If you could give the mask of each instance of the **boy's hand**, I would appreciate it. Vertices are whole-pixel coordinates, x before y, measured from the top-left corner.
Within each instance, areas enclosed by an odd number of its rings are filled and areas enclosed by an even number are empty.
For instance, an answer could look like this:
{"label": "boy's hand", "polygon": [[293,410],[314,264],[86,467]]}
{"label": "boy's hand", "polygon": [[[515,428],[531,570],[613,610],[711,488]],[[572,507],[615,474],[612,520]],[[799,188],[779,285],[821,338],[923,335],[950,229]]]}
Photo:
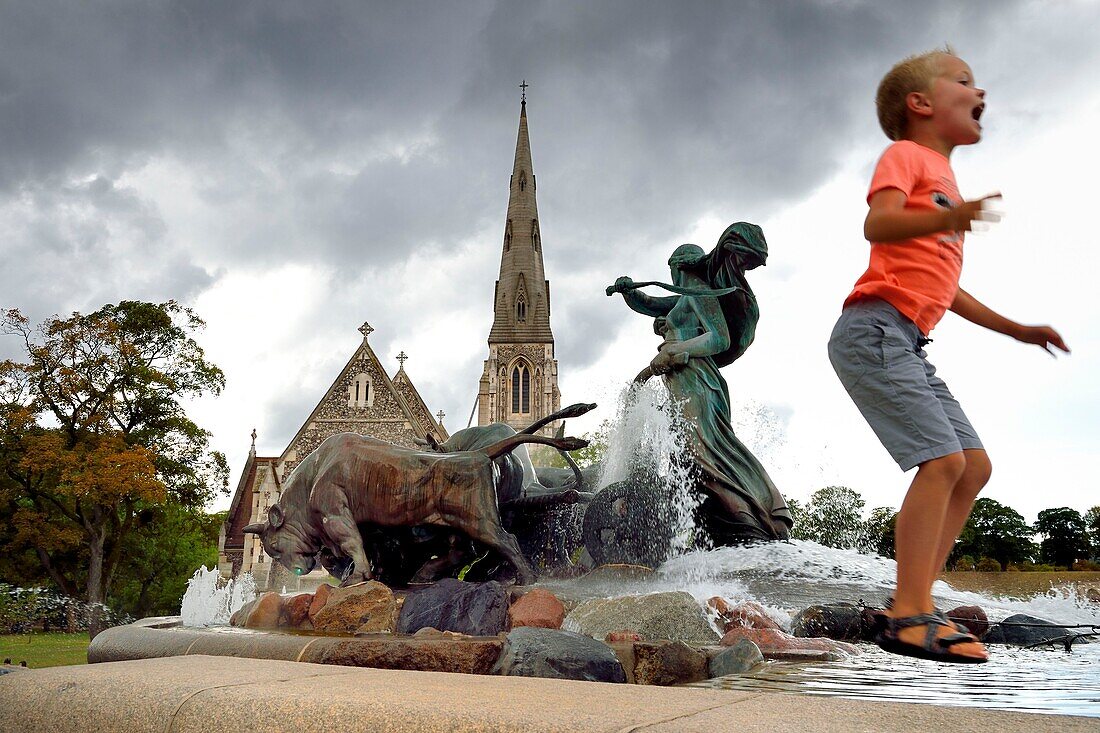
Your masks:
{"label": "boy's hand", "polygon": [[1001,217],[1000,213],[986,209],[985,202],[995,199],[1002,199],[1001,193],[997,192],[975,200],[967,201],[951,209],[948,216],[950,231],[972,231],[974,221],[985,221],[993,223],[998,222]]}
{"label": "boy's hand", "polygon": [[1048,352],[1052,357],[1056,355],[1051,346],[1056,347],[1066,354],[1071,352],[1058,332],[1050,326],[1044,325],[1042,326],[1023,326],[1018,333],[1014,334],[1015,338],[1021,342],[1038,345]]}

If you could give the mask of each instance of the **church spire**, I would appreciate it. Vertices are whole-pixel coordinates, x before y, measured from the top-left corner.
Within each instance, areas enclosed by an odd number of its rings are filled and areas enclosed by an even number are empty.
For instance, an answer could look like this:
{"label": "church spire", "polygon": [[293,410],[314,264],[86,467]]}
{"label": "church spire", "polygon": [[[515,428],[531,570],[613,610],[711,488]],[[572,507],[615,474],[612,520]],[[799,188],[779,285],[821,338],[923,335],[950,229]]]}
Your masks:
{"label": "church spire", "polygon": [[550,313],[549,283],[545,278],[540,227],[536,199],[536,181],[532,166],[525,97],[527,84],[524,80],[517,140],[502,247],[500,271],[495,290],[494,321],[488,339],[489,343],[554,343],[549,321]]}

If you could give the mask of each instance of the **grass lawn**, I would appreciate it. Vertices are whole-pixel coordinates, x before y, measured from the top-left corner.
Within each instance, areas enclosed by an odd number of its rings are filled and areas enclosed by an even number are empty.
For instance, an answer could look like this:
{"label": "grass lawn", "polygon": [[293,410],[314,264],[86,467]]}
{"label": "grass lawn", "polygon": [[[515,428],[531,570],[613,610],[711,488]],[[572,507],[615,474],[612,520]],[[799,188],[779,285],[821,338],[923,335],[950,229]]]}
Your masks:
{"label": "grass lawn", "polygon": [[57,633],[52,632],[6,635],[0,635],[0,661],[10,658],[12,663],[17,665],[25,660],[29,668],[37,668],[87,663],[87,650],[90,643],[88,633]]}

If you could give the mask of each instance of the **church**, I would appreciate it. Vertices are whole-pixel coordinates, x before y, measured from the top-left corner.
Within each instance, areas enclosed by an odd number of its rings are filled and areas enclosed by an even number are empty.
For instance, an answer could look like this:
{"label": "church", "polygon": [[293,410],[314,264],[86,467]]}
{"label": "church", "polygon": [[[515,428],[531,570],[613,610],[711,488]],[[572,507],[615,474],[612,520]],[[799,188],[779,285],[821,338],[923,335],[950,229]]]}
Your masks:
{"label": "church", "polygon": [[[219,538],[219,570],[226,578],[250,571],[261,588],[269,584],[270,559],[266,556],[257,536],[242,532],[245,525],[266,520],[268,508],[280,498],[283,483],[300,460],[330,436],[344,432],[361,433],[407,447],[423,446],[427,435],[442,443],[449,437],[440,411],[434,415],[405,370],[406,355],[398,354],[399,367],[392,379],[369,344],[370,324],[361,325],[362,341],[280,456],[263,457],[256,455],[255,434]],[[494,318],[488,337],[489,352],[478,387],[477,410],[478,426],[503,421],[518,430],[559,409],[558,369],[550,323],[550,281],[546,280],[527,119],[524,82],[514,163],[509,183],[509,196],[499,272],[493,295]],[[558,426],[549,424],[543,431],[552,432]]]}

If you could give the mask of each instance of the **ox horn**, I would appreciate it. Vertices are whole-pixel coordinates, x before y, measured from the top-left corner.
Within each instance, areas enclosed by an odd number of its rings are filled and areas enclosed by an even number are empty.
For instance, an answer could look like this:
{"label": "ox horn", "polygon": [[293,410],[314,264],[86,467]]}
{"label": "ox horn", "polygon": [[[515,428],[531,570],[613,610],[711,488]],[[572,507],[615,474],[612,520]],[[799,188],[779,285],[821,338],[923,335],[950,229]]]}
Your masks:
{"label": "ox horn", "polygon": [[262,534],[266,527],[266,523],[255,523],[247,525],[243,528],[243,532],[247,533],[258,534],[256,535]]}

